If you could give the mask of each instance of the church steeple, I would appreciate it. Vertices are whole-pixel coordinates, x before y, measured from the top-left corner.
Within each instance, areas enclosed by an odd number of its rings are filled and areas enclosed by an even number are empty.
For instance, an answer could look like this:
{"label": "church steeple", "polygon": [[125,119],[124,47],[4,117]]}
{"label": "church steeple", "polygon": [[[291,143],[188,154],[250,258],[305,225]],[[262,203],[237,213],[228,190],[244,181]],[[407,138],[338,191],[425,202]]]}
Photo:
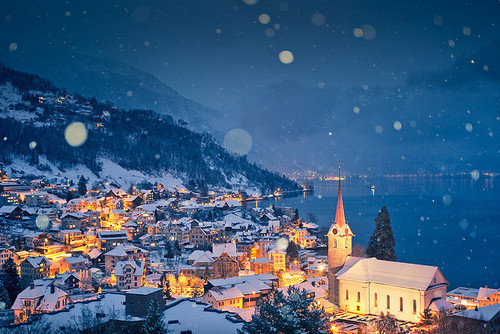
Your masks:
{"label": "church steeple", "polygon": [[341,270],[348,256],[350,256],[352,251],[352,237],[354,236],[345,218],[341,187],[341,183],[340,164],[339,167],[339,176],[338,195],[335,219],[332,224],[327,235],[328,237],[328,263],[329,269],[328,273],[329,287],[329,295],[328,297],[331,302],[338,305],[340,300],[339,293],[340,290],[339,283],[335,275],[339,270]]}
{"label": "church steeple", "polygon": [[341,188],[341,167],[339,163],[339,173],[338,182],[339,180],[338,187],[338,198],[337,203],[336,214],[334,222],[336,224],[341,228],[346,224],[344,211],[343,204]]}

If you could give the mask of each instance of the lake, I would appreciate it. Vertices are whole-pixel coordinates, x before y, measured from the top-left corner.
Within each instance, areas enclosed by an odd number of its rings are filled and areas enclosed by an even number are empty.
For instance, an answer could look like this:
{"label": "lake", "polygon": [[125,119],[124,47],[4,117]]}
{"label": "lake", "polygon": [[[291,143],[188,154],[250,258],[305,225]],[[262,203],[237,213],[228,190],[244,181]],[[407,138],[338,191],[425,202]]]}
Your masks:
{"label": "lake", "polygon": [[[342,191],[346,218],[354,234],[353,244],[367,245],[369,238],[375,227],[375,219],[381,207],[385,205],[389,211],[396,241],[397,261],[438,266],[450,283],[450,289],[460,286],[478,287],[487,285],[493,288],[500,288],[500,189],[499,178],[481,176],[476,182],[471,177],[383,177],[371,179],[348,179],[342,182]],[[298,208],[301,219],[307,219],[309,212],[316,216],[321,227],[326,228],[330,226],[335,215],[338,186],[338,181],[315,182],[315,192],[295,197],[261,201],[258,206],[276,205]],[[373,195],[371,186],[376,187]]]}

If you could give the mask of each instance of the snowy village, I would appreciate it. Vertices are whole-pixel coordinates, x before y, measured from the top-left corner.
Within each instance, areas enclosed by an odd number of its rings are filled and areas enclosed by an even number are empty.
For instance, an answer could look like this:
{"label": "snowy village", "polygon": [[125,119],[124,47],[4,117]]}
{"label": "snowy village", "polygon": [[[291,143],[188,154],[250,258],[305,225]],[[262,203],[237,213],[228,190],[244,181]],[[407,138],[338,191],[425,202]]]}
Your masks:
{"label": "snowy village", "polygon": [[0,8],[0,334],[500,334],[500,141],[500,0],[334,0],[112,0],[2,0]]}
{"label": "snowy village", "polygon": [[[133,185],[128,192],[118,188],[88,190],[83,175],[75,185],[50,185],[39,179],[26,183],[4,177],[2,181],[1,232],[2,300],[0,317],[2,329],[13,332],[46,328],[53,333],[86,332],[139,332],[144,325],[162,326],[175,333],[234,333],[238,330],[249,333],[269,325],[259,323],[256,319],[279,306],[279,300],[285,298],[291,322],[298,321],[297,312],[307,312],[315,333],[370,333],[380,326],[387,326],[385,333],[424,333],[451,323],[458,329],[480,330],[499,328],[500,290],[486,287],[447,289],[449,283],[438,267],[394,261],[394,249],[380,243],[369,244],[368,249],[353,247],[356,228],[347,223],[343,205],[341,183],[339,178],[337,203],[332,203],[332,224],[326,236],[318,234],[318,225],[301,219],[296,208],[271,206],[264,207],[243,201],[240,194],[209,191],[203,195],[182,189],[170,189],[159,184],[148,190]],[[390,224],[385,206],[377,218],[383,224]],[[305,310],[292,310],[298,298]],[[378,257],[367,257],[371,251]]]}

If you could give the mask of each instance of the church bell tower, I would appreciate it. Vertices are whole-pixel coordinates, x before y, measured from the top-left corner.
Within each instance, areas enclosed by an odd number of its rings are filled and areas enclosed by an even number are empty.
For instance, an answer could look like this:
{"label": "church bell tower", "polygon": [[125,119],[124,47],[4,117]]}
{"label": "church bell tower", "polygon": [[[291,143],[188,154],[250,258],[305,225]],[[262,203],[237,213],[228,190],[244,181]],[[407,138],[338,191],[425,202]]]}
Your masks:
{"label": "church bell tower", "polygon": [[338,196],[335,220],[332,224],[327,234],[328,238],[328,271],[329,293],[328,297],[329,301],[336,305],[339,305],[339,283],[335,275],[343,266],[347,257],[351,255],[352,251],[352,237],[354,236],[345,218],[343,204],[341,188],[341,183],[340,164],[339,166],[339,173]]}

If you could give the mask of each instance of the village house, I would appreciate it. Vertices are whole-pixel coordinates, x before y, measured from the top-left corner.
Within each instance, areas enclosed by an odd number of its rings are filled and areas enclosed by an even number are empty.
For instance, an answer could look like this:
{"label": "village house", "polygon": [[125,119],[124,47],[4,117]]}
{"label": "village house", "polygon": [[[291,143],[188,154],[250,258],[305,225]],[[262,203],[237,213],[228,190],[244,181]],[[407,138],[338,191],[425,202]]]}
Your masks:
{"label": "village house", "polygon": [[56,287],[52,284],[36,286],[32,283],[18,295],[11,309],[14,310],[15,320],[17,322],[25,322],[32,314],[49,313],[65,309],[66,305],[72,302],[68,294],[64,291]]}
{"label": "village house", "polygon": [[279,272],[280,270],[285,271],[286,271],[286,252],[280,248],[279,247],[275,247],[267,253],[270,260],[273,262],[274,266],[274,272]]}
{"label": "village house", "polygon": [[69,230],[63,230],[59,231],[56,235],[57,240],[62,243],[68,245],[72,247],[78,247],[83,245],[84,243],[84,236],[81,231],[82,230],[76,229],[71,229]]}
{"label": "village house", "polygon": [[86,268],[88,264],[88,260],[84,257],[80,255],[77,256],[65,257],[59,261],[59,273],[73,273],[73,272],[82,270],[86,269]]}
{"label": "village house", "polygon": [[84,213],[78,212],[67,212],[62,214],[63,215],[59,218],[61,219],[62,229],[68,230],[69,229],[77,229],[82,230],[82,227],[84,227],[86,222],[87,222],[87,217]]}
{"label": "village house", "polygon": [[214,278],[222,278],[238,276],[239,269],[239,265],[238,261],[230,256],[224,251],[220,256],[215,259],[213,263],[214,274]]}
{"label": "village house", "polygon": [[128,239],[128,235],[127,231],[98,231],[98,248],[104,252],[111,250],[120,245],[127,243]]}
{"label": "village house", "polygon": [[211,228],[205,228],[198,226],[196,226],[191,229],[189,236],[189,244],[194,246],[197,248],[207,249],[215,240],[217,236],[217,232]]}
{"label": "village house", "polygon": [[144,283],[145,279],[145,264],[143,261],[127,260],[122,260],[117,263],[114,271],[114,275],[116,278],[117,290],[128,290],[137,288],[141,287]]}
{"label": "village house", "polygon": [[274,270],[274,263],[270,259],[263,257],[259,257],[261,258],[252,259],[249,261],[250,265],[250,270],[254,272],[256,275],[263,274],[272,273]]}
{"label": "village house", "polygon": [[48,206],[49,204],[49,194],[46,192],[33,192],[35,193],[26,194],[24,199],[24,203],[29,206],[37,207],[44,206]]}
{"label": "village house", "polygon": [[480,287],[479,290],[478,294],[477,299],[479,303],[479,307],[481,307],[500,303],[500,289],[493,289],[485,287]]}
{"label": "village house", "polygon": [[9,260],[7,259],[11,259],[15,262],[13,263],[18,263],[19,260],[19,256],[15,253],[15,247],[11,247],[7,248],[0,248],[0,267],[2,267],[4,263],[5,263]]}
{"label": "village house", "polygon": [[243,300],[244,296],[237,286],[233,286],[228,288],[220,287],[214,288],[208,291],[203,297],[203,302],[214,305],[212,307],[223,310],[224,308],[229,306],[239,308],[243,308]]}
{"label": "village house", "polygon": [[107,275],[111,274],[111,273],[119,261],[132,260],[144,262],[146,261],[149,255],[149,252],[133,245],[121,245],[108,252],[104,254],[105,260],[105,271]]}
{"label": "village house", "polygon": [[28,257],[20,264],[21,280],[23,286],[27,286],[31,282],[36,279],[39,279],[44,277],[48,277],[50,272],[51,262],[44,256],[40,256],[36,257]]}

